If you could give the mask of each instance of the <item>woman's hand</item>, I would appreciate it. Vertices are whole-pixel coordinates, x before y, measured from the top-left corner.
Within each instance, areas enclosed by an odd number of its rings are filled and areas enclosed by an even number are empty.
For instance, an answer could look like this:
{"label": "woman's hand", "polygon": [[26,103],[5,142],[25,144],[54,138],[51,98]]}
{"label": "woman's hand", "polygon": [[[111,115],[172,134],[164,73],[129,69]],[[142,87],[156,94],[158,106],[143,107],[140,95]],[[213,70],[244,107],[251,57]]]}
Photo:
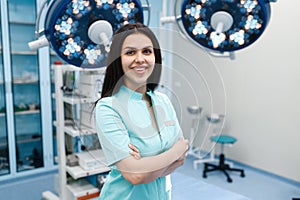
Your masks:
{"label": "woman's hand", "polygon": [[170,174],[176,169],[184,164],[186,156],[187,156],[187,151],[185,151],[177,160],[168,166],[162,174],[162,176],[165,176]]}
{"label": "woman's hand", "polygon": [[130,155],[131,155],[136,159],[138,160],[141,159],[140,153],[138,149],[132,144],[131,143],[128,145],[129,147],[132,151],[130,151]]}
{"label": "woman's hand", "polygon": [[181,137],[173,146],[172,148],[175,152],[177,156],[178,154],[178,159],[185,159],[188,148],[188,140],[185,139]]}
{"label": "woman's hand", "polygon": [[132,143],[127,146],[131,149],[130,156],[117,162],[116,165],[120,171],[123,177],[133,185],[149,183],[160,177],[167,175],[174,171],[175,169],[184,164],[187,148],[188,150],[188,141],[181,138],[169,149],[162,153],[154,156],[141,157],[140,152]]}
{"label": "woman's hand", "polygon": [[176,161],[185,160],[187,155],[187,151],[186,151],[179,157],[180,158]]}

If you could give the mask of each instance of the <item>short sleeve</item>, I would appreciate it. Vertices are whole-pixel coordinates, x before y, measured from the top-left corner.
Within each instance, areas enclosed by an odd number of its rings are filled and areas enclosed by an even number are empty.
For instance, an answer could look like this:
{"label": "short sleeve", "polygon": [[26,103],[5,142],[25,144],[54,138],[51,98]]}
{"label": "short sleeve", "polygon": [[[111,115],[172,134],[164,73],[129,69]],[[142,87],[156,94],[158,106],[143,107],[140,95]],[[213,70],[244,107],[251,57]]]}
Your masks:
{"label": "short sleeve", "polygon": [[112,107],[111,98],[106,99],[104,98],[99,101],[96,106],[95,111],[95,115],[97,132],[100,143],[107,162],[106,165],[110,166],[123,159],[130,156],[129,152],[130,150],[128,146],[130,142],[127,130],[120,116],[116,110]]}

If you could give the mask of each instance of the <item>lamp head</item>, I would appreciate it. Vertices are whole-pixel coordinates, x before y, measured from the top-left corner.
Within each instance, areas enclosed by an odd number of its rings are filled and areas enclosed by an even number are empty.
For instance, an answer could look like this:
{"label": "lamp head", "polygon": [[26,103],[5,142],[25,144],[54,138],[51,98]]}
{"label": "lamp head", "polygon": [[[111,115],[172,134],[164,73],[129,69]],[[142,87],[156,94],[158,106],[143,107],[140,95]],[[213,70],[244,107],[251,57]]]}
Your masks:
{"label": "lamp head", "polygon": [[65,0],[53,0],[50,5],[46,14],[44,27],[45,31],[45,35],[51,46],[57,54],[61,58],[68,63],[77,66],[77,67],[90,68],[102,67],[106,65],[106,59],[109,48],[111,38],[113,34],[118,28],[127,23],[133,23],[138,22],[143,23],[143,9],[139,0]]}
{"label": "lamp head", "polygon": [[213,51],[222,52],[232,52],[247,47],[257,40],[262,34],[268,24],[270,17],[270,8],[269,1],[263,0],[184,0],[181,9],[181,18],[185,31],[193,41],[202,46]]}

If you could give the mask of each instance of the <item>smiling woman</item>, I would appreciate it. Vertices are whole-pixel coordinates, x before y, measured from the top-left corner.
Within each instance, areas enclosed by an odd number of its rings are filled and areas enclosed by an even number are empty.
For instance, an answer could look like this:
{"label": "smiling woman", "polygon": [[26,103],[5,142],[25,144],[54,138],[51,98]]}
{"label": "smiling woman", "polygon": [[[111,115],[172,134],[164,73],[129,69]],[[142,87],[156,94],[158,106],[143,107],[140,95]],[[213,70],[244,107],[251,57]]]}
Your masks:
{"label": "smiling woman", "polygon": [[133,90],[138,90],[142,93],[146,93],[146,83],[152,72],[154,67],[155,59],[153,49],[153,45],[150,39],[146,35],[138,33],[136,33],[127,37],[124,41],[122,48],[121,63],[122,61],[122,68],[125,74],[124,80],[124,84],[129,88]]}
{"label": "smiling woman", "polygon": [[174,109],[170,101],[166,95],[155,91],[159,83],[161,72],[161,66],[162,62],[159,44],[154,34],[149,28],[142,24],[128,24],[120,28],[113,37],[111,48],[107,61],[107,67],[102,92],[102,97],[96,103],[95,111],[97,130],[98,135],[107,163],[111,170],[108,176],[108,178],[101,191],[100,199],[111,200],[120,199],[125,200],[140,199],[163,200],[169,200],[171,197],[171,188],[170,173],[183,164],[185,159],[188,146],[187,141],[183,139],[183,135]]}

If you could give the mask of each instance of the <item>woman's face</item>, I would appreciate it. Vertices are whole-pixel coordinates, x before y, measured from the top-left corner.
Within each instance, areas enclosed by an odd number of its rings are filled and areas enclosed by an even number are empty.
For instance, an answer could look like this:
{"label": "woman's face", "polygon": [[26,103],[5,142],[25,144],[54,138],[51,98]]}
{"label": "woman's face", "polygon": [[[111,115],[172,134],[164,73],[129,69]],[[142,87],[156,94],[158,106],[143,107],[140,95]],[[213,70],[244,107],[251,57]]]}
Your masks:
{"label": "woman's face", "polygon": [[147,83],[147,80],[151,74],[153,70],[155,62],[155,57],[154,52],[153,45],[150,39],[146,35],[139,33],[135,33],[130,35],[124,40],[121,51],[121,56],[122,68],[125,75],[124,79],[124,83],[129,89],[136,90]]}

